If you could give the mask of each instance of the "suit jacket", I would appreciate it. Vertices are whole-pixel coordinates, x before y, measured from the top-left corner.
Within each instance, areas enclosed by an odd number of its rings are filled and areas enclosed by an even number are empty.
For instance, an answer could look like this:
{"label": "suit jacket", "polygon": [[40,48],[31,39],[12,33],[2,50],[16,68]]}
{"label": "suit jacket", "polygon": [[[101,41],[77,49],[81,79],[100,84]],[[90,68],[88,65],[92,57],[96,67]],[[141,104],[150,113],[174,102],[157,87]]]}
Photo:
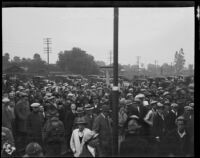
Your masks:
{"label": "suit jacket", "polygon": [[173,154],[175,156],[183,156],[183,157],[189,154],[193,154],[192,153],[191,151],[194,149],[191,148],[192,146],[189,133],[186,130],[186,135],[183,136],[183,138],[180,137],[178,133],[177,129],[174,130],[167,134],[164,140],[166,154]]}
{"label": "suit jacket", "polygon": [[139,136],[135,135],[128,134],[123,142],[121,143],[120,148],[120,156],[123,157],[132,157],[139,156],[137,157],[144,156],[150,156],[151,151],[150,144],[146,140]]}
{"label": "suit jacket", "polygon": [[30,108],[28,102],[18,101],[18,102],[15,107],[16,124],[17,131],[24,132],[26,133],[27,131],[27,118],[30,113]]}
{"label": "suit jacket", "polygon": [[2,126],[5,127],[9,128],[12,132],[13,128],[12,129],[14,119],[11,111],[7,108],[6,109],[4,105],[2,105]]}
{"label": "suit jacket", "polygon": [[133,106],[131,109],[131,115],[136,115],[141,119],[143,119],[146,115],[148,111],[146,107],[142,106],[139,106],[139,110],[138,112],[138,107],[137,106]]}
{"label": "suit jacket", "polygon": [[67,112],[65,116],[64,122],[63,123],[65,128],[65,132],[66,134],[67,140],[70,140],[72,132],[73,126],[74,126],[74,122],[76,115],[77,114],[73,114],[71,110]]}
{"label": "suit jacket", "polygon": [[87,128],[86,127],[83,131],[83,135],[84,133],[82,140],[82,142],[80,142],[78,133],[79,131],[79,129],[75,129],[72,133],[71,139],[70,141],[70,145],[72,152],[73,150],[74,156],[75,157],[79,157],[82,152],[84,143],[85,141],[84,142],[85,136],[86,134],[91,132],[91,130]]}
{"label": "suit jacket", "polygon": [[85,115],[85,117],[87,124],[86,126],[88,129],[92,129],[93,125],[93,123],[95,119],[97,116],[96,114],[92,114],[91,116],[89,115]]}
{"label": "suit jacket", "polygon": [[166,119],[164,116],[164,121],[158,113],[156,113],[153,120],[153,124],[152,131],[154,133],[152,133],[154,137],[155,137],[159,136],[161,140],[162,140],[162,139],[166,133]]}
{"label": "suit jacket", "polygon": [[109,150],[111,147],[112,139],[112,135],[111,120],[109,119],[107,123],[107,121],[102,114],[102,113],[98,115],[93,124],[93,130],[97,132],[98,134],[99,132],[100,145],[102,149],[107,148]]}
{"label": "suit jacket", "polygon": [[44,123],[44,117],[40,112],[38,113],[31,112],[28,117],[27,120],[27,128],[29,136],[30,137],[36,137],[36,138],[38,137],[42,139],[42,130]]}
{"label": "suit jacket", "polygon": [[173,111],[168,111],[170,112],[166,115],[166,125],[167,131],[171,131],[177,128],[176,127],[175,121],[178,116],[178,114],[176,117],[175,113],[171,112]]}

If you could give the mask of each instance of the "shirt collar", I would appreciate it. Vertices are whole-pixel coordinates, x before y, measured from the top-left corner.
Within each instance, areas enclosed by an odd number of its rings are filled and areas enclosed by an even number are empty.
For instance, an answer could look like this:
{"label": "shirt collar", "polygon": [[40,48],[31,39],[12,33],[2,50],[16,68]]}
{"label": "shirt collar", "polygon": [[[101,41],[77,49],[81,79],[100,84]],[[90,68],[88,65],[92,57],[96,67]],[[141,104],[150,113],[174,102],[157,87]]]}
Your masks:
{"label": "shirt collar", "polygon": [[106,118],[104,114],[102,112],[101,115],[105,118]]}
{"label": "shirt collar", "polygon": [[186,134],[185,129],[183,133],[180,133],[178,129],[178,133],[181,138],[183,138]]}
{"label": "shirt collar", "polygon": [[171,111],[176,115],[177,115],[177,112],[172,109]]}

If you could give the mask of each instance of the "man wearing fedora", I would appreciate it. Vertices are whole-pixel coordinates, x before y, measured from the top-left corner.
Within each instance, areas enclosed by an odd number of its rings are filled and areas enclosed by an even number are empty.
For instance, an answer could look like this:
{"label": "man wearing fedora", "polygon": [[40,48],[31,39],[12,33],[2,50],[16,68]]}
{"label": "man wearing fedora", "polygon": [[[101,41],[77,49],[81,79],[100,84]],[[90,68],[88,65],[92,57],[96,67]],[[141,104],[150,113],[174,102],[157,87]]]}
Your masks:
{"label": "man wearing fedora", "polygon": [[28,116],[27,121],[28,137],[29,142],[36,142],[40,144],[42,146],[43,146],[42,141],[42,128],[44,124],[44,116],[39,111],[40,103],[32,103],[31,105],[32,111]]}
{"label": "man wearing fedora", "polygon": [[133,115],[129,117],[127,121],[127,128],[125,138],[124,142],[123,140],[120,146],[120,156],[128,157],[132,157],[139,156],[137,157],[144,156],[150,156],[150,151],[153,152],[150,150],[150,146],[147,140],[143,138],[142,137],[140,132],[141,126],[138,121],[139,121],[139,117],[135,115]]}
{"label": "man wearing fedora", "polygon": [[102,104],[102,111],[96,118],[93,124],[93,131],[94,131],[99,134],[99,138],[100,142],[101,153],[99,153],[100,157],[111,156],[112,148],[112,134],[111,119],[109,117],[110,108],[109,108],[108,104],[104,104],[103,106]]}
{"label": "man wearing fedora", "polygon": [[74,155],[74,157],[80,157],[80,155],[82,152],[83,147],[85,138],[86,135],[91,132],[91,130],[87,128],[86,127],[87,121],[86,123],[85,117],[78,117],[75,123],[77,124],[78,128],[74,130],[73,130],[70,141],[70,146],[72,151]]}
{"label": "man wearing fedora", "polygon": [[67,146],[68,149],[70,149],[70,140],[73,129],[75,118],[77,116],[76,111],[76,104],[72,103],[70,107],[70,110],[66,112],[66,113],[63,124],[64,124],[66,136]]}

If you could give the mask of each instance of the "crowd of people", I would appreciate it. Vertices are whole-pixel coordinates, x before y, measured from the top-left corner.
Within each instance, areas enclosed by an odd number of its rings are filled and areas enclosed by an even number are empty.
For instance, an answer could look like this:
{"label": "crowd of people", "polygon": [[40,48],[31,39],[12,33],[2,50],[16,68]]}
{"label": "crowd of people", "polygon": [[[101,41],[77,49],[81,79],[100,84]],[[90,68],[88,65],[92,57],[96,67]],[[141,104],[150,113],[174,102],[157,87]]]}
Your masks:
{"label": "crowd of people", "polygon": [[[42,85],[36,83],[31,80],[24,82],[12,83],[7,86],[3,85],[2,106],[2,135],[1,156],[34,157],[51,157],[55,156],[68,157],[108,157],[112,156],[113,146],[113,139],[112,100],[112,87],[108,86],[102,82],[91,82],[88,80],[75,80],[71,83],[63,82],[48,81],[48,83]],[[142,156],[194,156],[194,83],[191,79],[189,83],[181,79],[176,79],[169,80],[165,79],[165,81],[156,81],[132,82],[127,86],[121,85],[119,92],[118,119],[119,119],[118,126],[119,133],[118,140],[119,155],[127,157]],[[166,86],[162,86],[166,80],[169,84]]]}

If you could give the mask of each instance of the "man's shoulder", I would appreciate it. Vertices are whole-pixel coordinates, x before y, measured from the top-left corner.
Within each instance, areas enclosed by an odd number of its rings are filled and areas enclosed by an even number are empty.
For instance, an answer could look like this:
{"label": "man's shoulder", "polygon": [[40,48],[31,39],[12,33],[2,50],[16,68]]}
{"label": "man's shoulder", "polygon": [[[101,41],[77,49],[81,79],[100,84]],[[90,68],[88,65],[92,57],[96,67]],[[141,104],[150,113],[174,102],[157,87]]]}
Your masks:
{"label": "man's shoulder", "polygon": [[80,129],[76,128],[78,129],[74,129],[73,132],[74,133],[78,133],[78,130]]}
{"label": "man's shoulder", "polygon": [[96,116],[96,119],[103,119],[103,116],[101,112],[100,114]]}
{"label": "man's shoulder", "polygon": [[86,128],[84,130],[85,133],[90,133],[92,131],[90,129]]}

